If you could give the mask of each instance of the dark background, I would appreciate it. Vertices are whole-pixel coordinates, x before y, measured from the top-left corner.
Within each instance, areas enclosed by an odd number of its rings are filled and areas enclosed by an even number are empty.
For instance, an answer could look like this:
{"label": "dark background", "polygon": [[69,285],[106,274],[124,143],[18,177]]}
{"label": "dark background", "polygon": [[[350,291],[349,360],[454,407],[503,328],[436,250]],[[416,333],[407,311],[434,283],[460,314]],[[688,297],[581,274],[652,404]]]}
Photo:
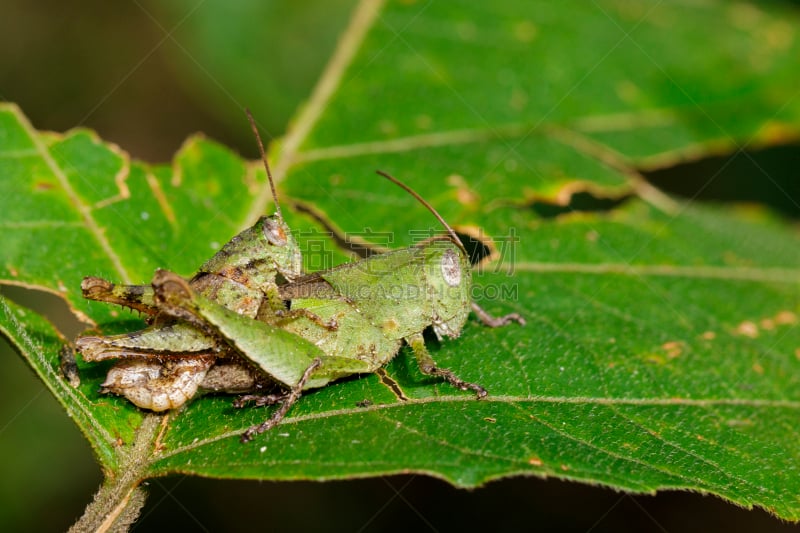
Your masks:
{"label": "dark background", "polygon": [[[171,2],[169,10],[153,1],[105,2],[98,0],[71,2],[6,0],[0,24],[0,100],[17,102],[38,130],[64,131],[82,125],[96,130],[103,139],[119,144],[135,158],[151,162],[169,161],[188,135],[199,130],[250,158],[258,156],[241,108],[250,105],[270,136],[280,136],[298,104],[307,97],[346,23],[353,0],[239,2],[235,11],[252,25],[225,53],[208,44],[210,32],[192,18],[197,9],[216,9],[232,17],[216,2]],[[423,531],[556,529],[570,531],[771,531],[796,530],[761,510],[745,511],[714,497],[675,492],[640,497],[563,481],[517,478],[498,481],[473,491],[456,490],[443,482],[417,475],[325,483],[302,482],[288,483],[220,481],[178,476],[148,481],[150,495],[135,530],[236,531],[262,530],[401,531],[410,528]],[[80,514],[101,481],[100,472],[82,435],[19,356],[0,339],[0,454],[4,457],[0,483],[0,530],[65,530]],[[716,157],[648,174],[648,179],[668,192],[711,202],[765,203],[796,226],[800,217],[800,146],[783,146],[766,150]],[[52,316],[68,336],[75,336],[78,326],[62,304],[21,289],[2,287],[3,294]],[[600,199],[578,197],[568,209],[603,208]],[[553,206],[538,206],[545,213]]]}

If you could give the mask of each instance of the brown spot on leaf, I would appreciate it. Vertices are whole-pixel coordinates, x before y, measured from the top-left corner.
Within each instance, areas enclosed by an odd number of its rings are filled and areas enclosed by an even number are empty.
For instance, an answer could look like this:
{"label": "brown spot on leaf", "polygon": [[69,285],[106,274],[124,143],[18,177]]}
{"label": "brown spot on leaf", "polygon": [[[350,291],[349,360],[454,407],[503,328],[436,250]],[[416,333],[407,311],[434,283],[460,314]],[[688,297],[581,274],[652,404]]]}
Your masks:
{"label": "brown spot on leaf", "polygon": [[528,459],[528,464],[539,467],[543,465],[543,461],[539,458],[534,456]]}
{"label": "brown spot on leaf", "polygon": [[566,464],[561,464],[560,467],[561,470],[566,472],[567,471],[571,470],[570,469]]}
{"label": "brown spot on leaf", "polygon": [[768,319],[762,319],[759,323],[759,325],[762,329],[767,330],[771,330],[775,329],[776,325],[774,321],[772,319],[766,318]]}
{"label": "brown spot on leaf", "polygon": [[797,322],[797,316],[793,312],[789,311],[782,311],[777,313],[774,319],[776,324],[783,325],[793,324]]}
{"label": "brown spot on leaf", "polygon": [[715,339],[716,335],[716,333],[712,331],[707,331],[702,334],[701,333],[701,338],[705,340],[711,340]]}
{"label": "brown spot on leaf", "polygon": [[752,370],[758,374],[761,375],[765,374],[764,373],[764,369],[762,365],[758,363],[754,363],[752,366]]}
{"label": "brown spot on leaf", "polygon": [[666,354],[669,359],[673,359],[678,357],[682,354],[683,348],[683,343],[679,341],[670,341],[662,345],[662,349],[666,350]]}
{"label": "brown spot on leaf", "polygon": [[745,321],[738,325],[735,331],[736,334],[746,336],[750,338],[754,338],[758,337],[759,333],[758,327],[754,322],[750,321]]}
{"label": "brown spot on leaf", "polygon": [[477,205],[480,201],[480,196],[473,190],[469,186],[464,177],[456,174],[454,174],[447,177],[447,184],[456,189],[456,198],[459,203],[466,206]]}

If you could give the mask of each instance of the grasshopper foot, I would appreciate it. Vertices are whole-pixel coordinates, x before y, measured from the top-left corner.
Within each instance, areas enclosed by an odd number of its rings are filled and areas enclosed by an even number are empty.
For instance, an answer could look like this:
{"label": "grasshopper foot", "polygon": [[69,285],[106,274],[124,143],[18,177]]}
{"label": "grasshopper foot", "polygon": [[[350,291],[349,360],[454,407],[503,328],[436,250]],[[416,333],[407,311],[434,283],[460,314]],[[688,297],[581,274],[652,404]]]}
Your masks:
{"label": "grasshopper foot", "polygon": [[477,400],[486,397],[488,393],[482,386],[474,383],[467,382],[459,378],[452,370],[438,368],[428,352],[421,334],[418,334],[406,340],[415,354],[420,371],[426,375],[438,377],[442,379],[460,390],[471,390],[476,393]]}
{"label": "grasshopper foot", "polygon": [[518,313],[513,313],[498,317],[494,317],[474,302],[472,302],[471,305],[472,309],[484,325],[494,328],[506,325],[512,322],[517,322],[523,327],[526,323],[525,319]]}
{"label": "grasshopper foot", "polygon": [[242,443],[246,443],[253,439],[254,436],[269,430],[276,426],[285,416],[289,410],[300,397],[303,389],[306,383],[315,370],[321,366],[322,362],[320,358],[316,358],[304,372],[298,384],[291,389],[288,393],[284,395],[285,399],[280,407],[271,417],[259,425],[251,426],[242,434],[240,439]]}
{"label": "grasshopper foot", "polygon": [[290,392],[284,392],[286,393],[265,395],[249,394],[240,396],[233,401],[233,407],[239,409],[246,407],[249,402],[253,402],[253,406],[260,407],[274,405],[282,402],[288,399]]}
{"label": "grasshopper foot", "polygon": [[438,368],[434,365],[430,366],[426,365],[420,367],[422,372],[428,375],[439,377],[448,383],[457,388],[464,391],[471,390],[476,394],[476,398],[479,399],[485,398],[488,394],[487,390],[478,384],[464,381],[454,374],[451,370]]}
{"label": "grasshopper foot", "polygon": [[73,388],[77,388],[80,384],[80,378],[74,350],[71,345],[65,344],[60,351],[60,368],[63,375],[67,381]]}

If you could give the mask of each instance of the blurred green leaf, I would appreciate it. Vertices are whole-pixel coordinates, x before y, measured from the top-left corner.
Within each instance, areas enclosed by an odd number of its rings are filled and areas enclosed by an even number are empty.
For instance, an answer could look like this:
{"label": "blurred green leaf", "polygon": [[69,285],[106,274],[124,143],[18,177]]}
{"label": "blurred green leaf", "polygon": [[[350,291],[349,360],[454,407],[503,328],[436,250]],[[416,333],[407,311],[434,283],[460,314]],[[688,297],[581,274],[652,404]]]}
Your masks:
{"label": "blurred green leaf", "polygon": [[[759,505],[786,519],[800,519],[796,424],[800,403],[800,243],[796,229],[761,209],[682,204],[646,185],[637,172],[714,152],[797,137],[800,115],[795,74],[800,66],[799,13],[780,4],[577,2],[555,4],[507,1],[499,4],[362,2],[316,90],[273,155],[283,203],[296,208],[289,221],[304,243],[318,242],[319,220],[342,235],[391,232],[394,247],[406,245],[435,224],[417,202],[372,173],[377,167],[391,172],[423,194],[458,230],[484,241],[493,255],[476,273],[476,299],[493,313],[518,311],[529,324],[491,330],[469,321],[460,339],[430,346],[438,363],[491,391],[484,402],[423,377],[405,350],[386,369],[410,400],[401,402],[375,375],[352,379],[306,394],[282,425],[246,446],[236,440],[241,430],[267,417],[266,410],[232,410],[229,397],[205,397],[138,430],[144,414],[125,401],[96,394],[103,367],[82,367],[84,386],[73,392],[57,373],[58,334],[37,315],[7,303],[2,306],[1,329],[60,399],[87,436],[108,472],[121,468],[121,443],[150,442],[141,471],[144,477],[177,473],[257,479],[329,479],[421,471],[466,487],[513,474],[554,476],[639,492],[673,488],[709,492],[745,506]],[[79,297],[80,277],[91,275],[144,283],[158,266],[187,275],[237,231],[270,207],[262,170],[202,137],[190,139],[169,167],[130,162],[125,154],[82,130],[60,135],[36,133],[14,106],[0,108],[0,220],[4,238],[0,280],[57,292],[104,331],[130,330],[142,324]],[[589,196],[589,206],[573,211],[576,192]],[[343,260],[328,240],[332,261]],[[562,211],[538,209],[548,202]]]}
{"label": "blurred green leaf", "polygon": [[[168,48],[170,63],[187,92],[194,96],[220,120],[228,123],[233,131],[241,131],[240,109],[244,104],[250,107],[270,136],[282,134],[296,109],[311,91],[318,75],[330,55],[354,5],[355,0],[307,0],[301,3],[269,0],[241,0],[234,3],[217,1],[195,2],[190,1],[152,2],[150,6],[168,28],[173,28],[173,37],[178,46]],[[247,140],[247,129],[241,136]]]}

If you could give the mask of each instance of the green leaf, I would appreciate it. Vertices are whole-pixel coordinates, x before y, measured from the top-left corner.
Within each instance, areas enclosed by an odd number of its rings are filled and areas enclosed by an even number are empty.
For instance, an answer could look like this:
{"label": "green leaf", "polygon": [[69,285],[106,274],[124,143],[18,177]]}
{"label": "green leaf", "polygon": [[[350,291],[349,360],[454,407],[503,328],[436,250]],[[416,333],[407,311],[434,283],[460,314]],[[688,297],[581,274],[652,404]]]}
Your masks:
{"label": "green leaf", "polygon": [[[0,328],[60,400],[87,437],[106,471],[114,475],[134,467],[129,449],[137,450],[136,474],[142,478],[181,473],[230,478],[326,479],[420,471],[466,487],[509,475],[553,476],[637,492],[683,489],[713,493],[743,506],[758,505],[785,519],[800,520],[800,461],[795,428],[800,408],[800,241],[796,229],[762,209],[700,205],[671,198],[646,184],[638,172],[719,151],[782,141],[800,133],[798,12],[776,3],[758,7],[714,1],[693,5],[604,2],[537,3],[506,1],[489,8],[480,3],[361,3],[312,96],[272,155],[285,210],[295,207],[288,221],[307,245],[306,266],[318,268],[344,259],[330,240],[319,250],[320,221],[340,234],[392,235],[391,247],[407,245],[436,224],[416,201],[372,173],[376,167],[393,173],[426,197],[458,230],[484,241],[493,255],[476,272],[476,299],[492,313],[520,312],[529,324],[489,329],[471,319],[459,339],[429,344],[437,363],[490,390],[484,401],[422,376],[405,348],[385,369],[408,400],[403,401],[375,375],[349,379],[305,395],[279,427],[242,446],[237,435],[267,416],[266,409],[234,410],[228,397],[207,397],[158,419],[119,399],[96,393],[105,367],[82,365],[83,386],[71,390],[58,375],[59,336],[43,318],[7,302],[0,305]],[[143,324],[106,306],[80,299],[80,278],[91,274],[128,282],[147,282],[159,266],[187,275],[247,223],[271,208],[259,162],[245,162],[225,148],[199,137],[188,140],[170,167],[139,164],[85,130],[60,135],[37,133],[14,106],[0,107],[0,225],[3,229],[1,281],[57,292],[102,332],[134,330]],[[544,216],[534,208],[543,202],[564,206],[578,192],[613,200],[605,210]]]}
{"label": "green leaf", "polygon": [[355,0],[306,0],[301,3],[252,0],[240,0],[235,3],[221,2],[204,2],[200,4],[185,0],[176,1],[156,5],[163,25],[174,30],[170,32],[181,46],[164,48],[186,92],[199,98],[206,109],[222,122],[227,123],[233,132],[241,132],[239,138],[249,142],[250,129],[241,129],[241,102],[247,102],[265,132],[271,136],[281,134],[298,105],[307,97],[347,21]]}

